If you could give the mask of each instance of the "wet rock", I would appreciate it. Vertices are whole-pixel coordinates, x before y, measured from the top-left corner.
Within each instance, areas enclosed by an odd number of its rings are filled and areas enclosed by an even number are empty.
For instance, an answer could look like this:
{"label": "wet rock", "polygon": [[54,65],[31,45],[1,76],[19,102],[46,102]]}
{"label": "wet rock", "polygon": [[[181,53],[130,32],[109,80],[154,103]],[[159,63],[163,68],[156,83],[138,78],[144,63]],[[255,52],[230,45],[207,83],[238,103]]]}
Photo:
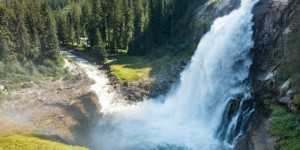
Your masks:
{"label": "wet rock", "polygon": [[243,136],[239,138],[236,145],[235,144],[234,150],[242,150],[246,148],[244,147],[248,147],[248,141],[247,136]]}
{"label": "wet rock", "polygon": [[288,80],[285,82],[283,84],[280,88],[280,93],[284,93],[290,88],[291,80],[290,78],[289,80]]}
{"label": "wet rock", "polygon": [[[270,121],[267,121],[272,112],[264,107],[261,96],[272,92],[272,97],[282,104],[295,112],[296,108],[292,103],[292,98],[294,94],[291,87],[290,81],[283,83],[277,81],[276,75],[277,69],[285,59],[283,56],[279,56],[287,49],[286,43],[284,41],[289,32],[293,32],[289,28],[290,19],[293,13],[296,0],[260,0],[252,11],[254,15],[253,37],[255,42],[254,48],[252,49],[253,59],[253,64],[251,68],[251,75],[253,95],[259,104],[256,110],[257,114],[255,117],[253,124],[248,134],[250,137],[248,143],[252,143],[246,148],[241,148],[245,150],[249,149],[254,150],[274,150],[278,137],[270,137],[267,131],[268,125]],[[277,59],[272,61],[271,57]],[[279,47],[275,45],[281,45]]]}
{"label": "wet rock", "polygon": [[291,89],[287,91],[286,94],[288,97],[293,97],[295,93],[294,89]]}

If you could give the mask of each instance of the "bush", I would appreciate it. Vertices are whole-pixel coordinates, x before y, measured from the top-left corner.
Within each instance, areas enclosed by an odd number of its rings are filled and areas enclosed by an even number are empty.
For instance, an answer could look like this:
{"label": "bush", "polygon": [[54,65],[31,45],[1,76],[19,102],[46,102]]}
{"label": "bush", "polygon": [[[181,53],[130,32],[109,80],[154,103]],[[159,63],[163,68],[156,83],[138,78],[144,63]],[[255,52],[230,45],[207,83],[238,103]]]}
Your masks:
{"label": "bush", "polygon": [[40,54],[40,50],[37,46],[36,48],[29,50],[29,57],[28,58],[34,61],[35,61],[39,58]]}
{"label": "bush", "polygon": [[6,83],[5,88],[7,91],[20,90],[21,90],[21,85],[16,83],[17,84],[7,84]]}
{"label": "bush", "polygon": [[276,145],[277,149],[286,150],[298,150],[300,149],[300,145],[299,141],[300,137],[300,117],[296,114],[291,113],[286,110],[287,109],[280,107],[282,106],[274,106],[273,108],[274,110],[272,114],[273,118],[268,130],[272,134],[270,135],[279,136],[282,140]]}
{"label": "bush", "polygon": [[61,65],[56,62],[53,61],[48,59],[45,59],[42,64],[37,67],[36,66],[31,60],[22,59],[22,62],[14,61],[11,62],[6,64],[2,62],[0,62],[0,79],[8,81],[8,84],[4,87],[9,91],[15,90],[19,90],[22,88],[30,88],[34,85],[30,82],[32,81],[38,84],[45,78],[43,77],[50,77],[54,80],[58,80],[66,74],[65,71]]}
{"label": "bush", "polygon": [[297,105],[300,105],[300,94],[296,94],[298,95],[295,95],[292,102]]}
{"label": "bush", "polygon": [[33,86],[33,84],[29,82],[25,82],[25,84],[24,82],[22,86],[21,86],[23,89],[28,88],[32,88]]}
{"label": "bush", "polygon": [[64,69],[65,73],[65,76],[63,80],[69,80],[74,79],[74,75],[70,72],[68,67]]}

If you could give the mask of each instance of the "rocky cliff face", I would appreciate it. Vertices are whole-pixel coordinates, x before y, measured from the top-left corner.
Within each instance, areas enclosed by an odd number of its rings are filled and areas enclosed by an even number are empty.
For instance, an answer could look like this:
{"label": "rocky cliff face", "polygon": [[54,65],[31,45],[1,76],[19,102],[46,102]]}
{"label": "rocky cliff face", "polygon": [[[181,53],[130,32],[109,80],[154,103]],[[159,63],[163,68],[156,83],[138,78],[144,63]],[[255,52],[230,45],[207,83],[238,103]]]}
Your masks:
{"label": "rocky cliff face", "polygon": [[[280,68],[285,61],[290,58],[287,54],[288,48],[287,40],[290,36],[291,31],[290,26],[292,25],[291,20],[296,11],[298,5],[296,0],[261,0],[254,9],[254,35],[255,45],[252,51],[253,55],[253,64],[251,70],[251,82],[254,98],[257,104],[257,112],[252,122],[253,123],[249,130],[249,134],[245,136],[237,146],[236,149],[245,149],[244,146],[247,145],[248,149],[255,150],[260,150],[273,149],[277,141],[279,141],[279,137],[271,137],[268,132],[268,127],[271,121],[270,114],[270,110],[265,109],[263,95],[270,93],[275,100],[276,101],[288,107],[292,112],[299,112],[299,107],[291,102],[292,101],[295,91],[289,78],[285,79],[280,78]],[[243,146],[241,147],[241,142]]]}
{"label": "rocky cliff face", "polygon": [[255,46],[253,50],[254,62],[252,69],[253,85],[253,89],[256,93],[261,94],[268,92],[272,92],[276,96],[275,99],[281,103],[286,104],[291,110],[295,112],[299,111],[297,107],[290,102],[295,92],[291,86],[291,79],[281,79],[277,76],[280,76],[278,68],[282,65],[285,60],[290,58],[287,54],[288,48],[287,39],[290,35],[291,29],[289,28],[291,19],[296,10],[297,4],[296,0],[279,0],[277,1],[261,1],[255,9],[255,19],[254,34]]}

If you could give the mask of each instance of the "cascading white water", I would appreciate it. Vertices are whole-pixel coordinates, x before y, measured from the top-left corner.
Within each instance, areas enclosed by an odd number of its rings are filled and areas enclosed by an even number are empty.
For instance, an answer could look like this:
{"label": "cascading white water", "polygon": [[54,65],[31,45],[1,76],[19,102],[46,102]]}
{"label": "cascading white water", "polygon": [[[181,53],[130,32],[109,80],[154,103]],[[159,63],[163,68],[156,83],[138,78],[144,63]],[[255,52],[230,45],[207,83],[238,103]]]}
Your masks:
{"label": "cascading white water", "polygon": [[[149,100],[136,104],[135,107],[125,106],[135,109],[115,109],[114,111],[104,112],[105,114],[94,131],[93,139],[95,140],[95,148],[105,150],[174,150],[181,150],[185,149],[200,150],[231,149],[234,142],[227,142],[226,138],[230,136],[231,132],[236,129],[239,116],[247,116],[242,119],[243,121],[254,111],[249,109],[245,113],[241,110],[243,101],[237,108],[237,113],[230,118],[227,127],[220,129],[224,132],[222,141],[215,135],[224,117],[224,113],[230,100],[236,99],[237,95],[242,94],[241,101],[249,99],[250,95],[248,86],[245,82],[249,75],[249,69],[252,62],[249,52],[253,45],[252,36],[252,17],[251,10],[257,0],[242,0],[240,8],[221,18],[216,19],[210,30],[201,40],[191,62],[181,75],[180,83],[166,96],[159,100]],[[114,107],[114,103],[112,102],[105,107]],[[237,135],[242,135],[242,129],[240,131]],[[241,123],[245,124],[245,120]]]}

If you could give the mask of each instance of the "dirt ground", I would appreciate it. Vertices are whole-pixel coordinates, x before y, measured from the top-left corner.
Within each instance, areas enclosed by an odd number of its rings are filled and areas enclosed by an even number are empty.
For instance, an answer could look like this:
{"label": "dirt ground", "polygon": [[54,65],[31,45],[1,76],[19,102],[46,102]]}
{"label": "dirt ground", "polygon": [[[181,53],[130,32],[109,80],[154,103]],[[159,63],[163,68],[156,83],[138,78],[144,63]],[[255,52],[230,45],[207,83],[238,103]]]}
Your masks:
{"label": "dirt ground", "polygon": [[75,117],[71,115],[69,110],[71,104],[80,96],[87,93],[89,89],[92,82],[82,70],[75,65],[71,63],[66,59],[65,67],[69,67],[72,73],[75,77],[75,79],[65,81],[61,80],[55,81],[43,81],[40,85],[36,85],[32,88],[11,92],[17,98],[13,101],[5,102],[0,110],[0,132],[14,131],[18,131],[41,132],[45,134],[53,135],[57,135],[63,138],[68,141],[73,141],[74,137],[74,132],[80,124],[80,121]]}

